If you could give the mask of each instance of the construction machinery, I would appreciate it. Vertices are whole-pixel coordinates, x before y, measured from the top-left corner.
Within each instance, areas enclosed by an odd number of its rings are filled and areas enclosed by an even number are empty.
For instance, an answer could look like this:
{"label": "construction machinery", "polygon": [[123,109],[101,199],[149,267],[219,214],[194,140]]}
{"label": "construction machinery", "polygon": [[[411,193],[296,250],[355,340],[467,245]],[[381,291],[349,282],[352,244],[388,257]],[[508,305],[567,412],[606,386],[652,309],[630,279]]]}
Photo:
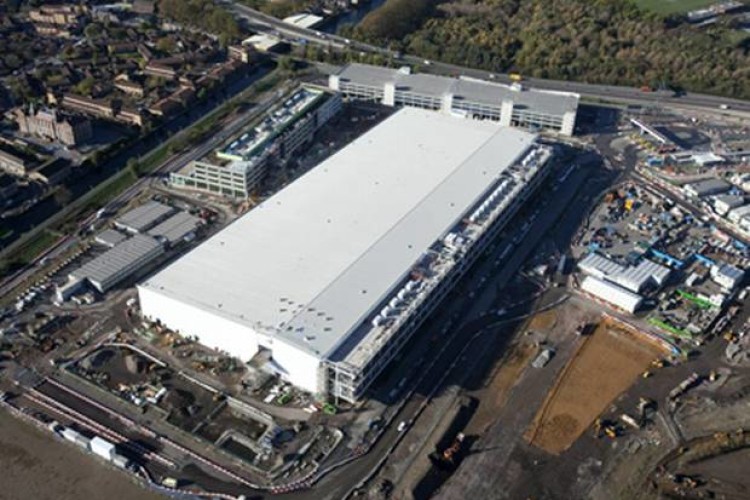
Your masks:
{"label": "construction machinery", "polygon": [[736,341],[737,340],[737,336],[732,332],[728,331],[724,333],[723,337],[727,342],[732,343]]}
{"label": "construction machinery", "polygon": [[594,436],[597,440],[602,437],[602,433],[608,437],[614,439],[618,437],[618,433],[617,429],[615,425],[608,421],[597,418],[594,423]]}
{"label": "construction machinery", "polygon": [[458,464],[459,456],[466,436],[463,433],[459,432],[455,437],[449,446],[441,451],[439,446],[430,456],[431,459],[436,466],[449,470],[454,469]]}
{"label": "construction machinery", "polygon": [[635,419],[631,416],[625,413],[621,414],[620,419],[626,424],[632,427],[638,431],[641,427],[641,423]]}
{"label": "construction machinery", "polygon": [[663,359],[656,359],[651,363],[654,368],[663,368],[668,365],[667,364],[665,360]]}
{"label": "construction machinery", "polygon": [[617,438],[618,436],[617,428],[611,425],[609,425],[604,427],[604,432],[606,436],[613,440]]}
{"label": "construction machinery", "polygon": [[636,408],[638,420],[642,426],[645,421],[646,417],[647,411],[654,408],[654,401],[646,398],[641,397],[638,404]]}
{"label": "construction machinery", "polygon": [[462,432],[459,432],[450,447],[444,450],[440,456],[442,460],[448,463],[453,464],[456,455],[460,450],[462,446],[465,436]]}
{"label": "construction machinery", "polygon": [[602,427],[603,426],[601,418],[597,418],[594,423],[594,436],[597,440],[601,437]]}

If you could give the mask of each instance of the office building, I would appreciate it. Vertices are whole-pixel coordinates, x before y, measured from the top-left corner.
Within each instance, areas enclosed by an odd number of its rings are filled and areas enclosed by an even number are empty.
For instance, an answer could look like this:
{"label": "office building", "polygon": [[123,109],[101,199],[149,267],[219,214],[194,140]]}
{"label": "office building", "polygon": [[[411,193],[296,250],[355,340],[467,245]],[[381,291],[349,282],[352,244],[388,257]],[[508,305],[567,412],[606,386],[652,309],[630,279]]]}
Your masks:
{"label": "office building", "polygon": [[282,104],[268,113],[262,121],[233,141],[225,148],[217,152],[212,160],[193,161],[181,171],[170,173],[170,182],[174,187],[197,190],[234,198],[248,198],[266,174],[269,163],[273,161],[284,161],[302,146],[310,141],[316,131],[341,110],[341,99],[339,95],[313,87],[304,86],[299,88],[284,100]]}

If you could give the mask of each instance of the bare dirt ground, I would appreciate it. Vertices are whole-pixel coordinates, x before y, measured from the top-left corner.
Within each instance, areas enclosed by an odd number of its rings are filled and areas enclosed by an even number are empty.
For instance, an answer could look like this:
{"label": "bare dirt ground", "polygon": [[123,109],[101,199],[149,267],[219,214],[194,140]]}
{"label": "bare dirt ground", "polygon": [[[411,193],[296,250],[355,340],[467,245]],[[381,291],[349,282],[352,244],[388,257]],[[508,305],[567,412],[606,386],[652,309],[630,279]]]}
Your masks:
{"label": "bare dirt ground", "polygon": [[0,499],[7,500],[33,499],[38,500],[68,500],[84,498],[98,499],[107,498],[122,500],[156,500],[163,497],[142,488],[123,473],[109,469],[105,464],[99,463],[95,458],[56,440],[28,424],[20,421],[0,410],[0,468],[3,472]]}
{"label": "bare dirt ground", "polygon": [[538,352],[538,348],[527,341],[516,345],[496,371],[487,387],[482,392],[479,408],[465,431],[468,435],[481,434],[494,422],[499,411],[505,406],[511,390],[522,375],[534,355]]}
{"label": "bare dirt ground", "polygon": [[542,330],[544,331],[548,331],[554,326],[557,321],[558,315],[557,310],[553,309],[535,315],[530,321],[527,327],[527,330],[538,331]]}
{"label": "bare dirt ground", "polygon": [[630,333],[615,328],[603,321],[596,330],[582,345],[563,370],[535,418],[525,437],[533,445],[554,454],[558,454],[569,448],[619,394],[626,390],[660,353],[658,349],[633,339]]}

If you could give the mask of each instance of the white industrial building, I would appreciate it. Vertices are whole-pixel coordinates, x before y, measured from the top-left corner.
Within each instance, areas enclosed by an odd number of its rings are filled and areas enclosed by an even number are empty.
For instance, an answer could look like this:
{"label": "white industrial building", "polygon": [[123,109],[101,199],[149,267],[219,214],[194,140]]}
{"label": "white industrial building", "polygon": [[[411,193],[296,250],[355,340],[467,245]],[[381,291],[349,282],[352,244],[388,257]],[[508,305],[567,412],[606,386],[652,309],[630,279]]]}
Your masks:
{"label": "white industrial building", "polygon": [[441,111],[448,114],[457,114],[473,118],[496,120],[502,125],[539,130],[551,130],[567,136],[573,136],[580,95],[576,94],[527,88],[520,84],[510,86],[467,77],[455,78],[425,74],[411,73],[408,67],[397,69],[353,63],[346,66],[339,72],[329,76],[329,88],[340,92],[349,98],[378,102],[388,106],[408,106]]}
{"label": "white industrial building", "polygon": [[293,183],[160,272],[137,287],[143,314],[186,335],[195,335],[205,344],[247,361],[261,351],[270,351],[270,365],[286,381],[320,396],[356,402],[483,249],[503,227],[544,178],[552,150],[537,143],[535,135],[488,121],[468,120],[421,109],[400,110]]}
{"label": "white industrial building", "polygon": [[713,204],[716,213],[723,216],[727,214],[731,211],[744,205],[745,201],[744,196],[741,195],[725,194],[714,197]]}
{"label": "white industrial building", "polygon": [[712,279],[724,289],[730,291],[737,287],[744,280],[744,271],[734,266],[728,264],[714,265],[710,271]]}
{"label": "white industrial building", "polygon": [[[161,243],[148,235],[137,234],[129,239],[119,244],[73,271],[69,275],[69,292],[73,292],[75,288],[72,284],[87,281],[100,292],[104,293],[121,281],[141,269],[157,257],[164,253],[164,248]],[[62,300],[68,299],[61,296]]]}
{"label": "white industrial building", "polygon": [[601,279],[622,273],[625,267],[601,255],[592,252],[578,262],[578,268],[584,273]]}
{"label": "white industrial building", "polygon": [[124,234],[116,230],[112,229],[105,229],[96,235],[94,239],[95,243],[110,248],[112,248],[126,240],[128,237]]}
{"label": "white industrial building", "polygon": [[601,255],[594,253],[590,253],[578,263],[578,267],[583,273],[618,285],[634,293],[640,293],[650,286],[660,288],[665,284],[669,277],[671,272],[669,268],[644,258],[635,266],[623,266]]}
{"label": "white industrial building", "polygon": [[167,218],[175,212],[176,208],[154,201],[150,201],[125,213],[114,221],[114,226],[122,230],[132,234],[141,233],[154,226]]}
{"label": "white industrial building", "polygon": [[724,193],[728,191],[732,188],[732,185],[723,179],[713,178],[693,183],[684,185],[682,189],[686,196],[697,198]]}
{"label": "white industrial building", "polygon": [[611,277],[611,281],[634,293],[640,293],[649,287],[660,288],[665,284],[669,277],[671,272],[669,268],[651,261],[644,258],[636,265],[625,268],[621,273]]}
{"label": "white industrial building", "polygon": [[611,282],[606,281],[593,276],[586,276],[581,284],[581,290],[592,296],[610,304],[619,309],[632,314],[639,308],[642,302],[642,297]]}
{"label": "white industrial building", "polygon": [[168,245],[174,245],[184,240],[188,240],[194,237],[196,230],[201,224],[201,219],[183,211],[181,211],[155,226],[148,231],[149,235]]}
{"label": "white industrial building", "polygon": [[743,205],[743,206],[736,208],[732,210],[727,214],[727,218],[733,223],[741,230],[750,233],[750,205]]}
{"label": "white industrial building", "polygon": [[705,167],[714,166],[725,162],[724,158],[712,152],[703,152],[699,153],[692,154],[692,159],[698,166]]}

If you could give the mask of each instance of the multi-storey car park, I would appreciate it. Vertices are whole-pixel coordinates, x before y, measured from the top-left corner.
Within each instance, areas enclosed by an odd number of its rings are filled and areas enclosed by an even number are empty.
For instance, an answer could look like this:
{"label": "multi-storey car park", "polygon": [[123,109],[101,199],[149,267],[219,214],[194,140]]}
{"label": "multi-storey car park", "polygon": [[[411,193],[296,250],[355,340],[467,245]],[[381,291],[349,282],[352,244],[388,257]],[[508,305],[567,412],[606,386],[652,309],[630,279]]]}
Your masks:
{"label": "multi-storey car park", "polygon": [[185,335],[197,336],[200,342],[246,360],[261,352],[270,353],[270,366],[286,381],[320,396],[356,402],[495,235],[500,231],[545,177],[552,150],[538,143],[536,135],[489,121],[473,120],[405,107],[208,240],[137,287],[143,314]]}
{"label": "multi-storey car park", "polygon": [[182,171],[171,173],[170,180],[172,185],[179,188],[187,188],[235,198],[247,198],[266,174],[268,163],[273,158],[286,159],[301,146],[311,140],[313,134],[341,109],[341,96],[313,86],[302,86],[297,89],[253,128],[245,132],[233,141],[225,148],[215,154],[215,161],[193,161]]}
{"label": "multi-storey car park", "polygon": [[499,121],[501,125],[518,127],[533,130],[547,130],[571,137],[574,131],[579,99],[579,94],[525,88],[521,83],[509,86],[467,77],[454,78],[425,74],[413,74],[408,67],[397,69],[359,64],[350,64],[329,77],[329,88],[341,92],[347,98],[377,102],[390,106],[405,106],[436,110],[475,118]]}

